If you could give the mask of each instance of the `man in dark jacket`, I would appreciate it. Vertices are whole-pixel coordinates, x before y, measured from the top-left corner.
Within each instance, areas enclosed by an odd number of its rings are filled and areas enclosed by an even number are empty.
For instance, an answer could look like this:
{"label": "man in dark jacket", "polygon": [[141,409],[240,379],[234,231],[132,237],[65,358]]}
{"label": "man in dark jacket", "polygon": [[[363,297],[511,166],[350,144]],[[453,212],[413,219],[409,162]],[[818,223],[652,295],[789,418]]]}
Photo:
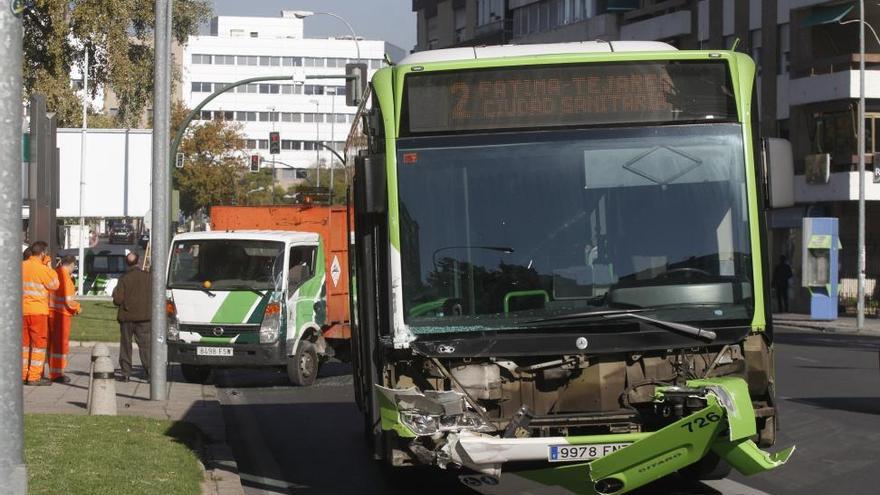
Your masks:
{"label": "man in dark jacket", "polygon": [[127,273],[120,278],[113,292],[113,302],[118,308],[117,319],[120,324],[120,340],[119,363],[122,374],[117,379],[121,381],[128,381],[132,370],[132,336],[137,340],[141,362],[149,378],[151,334],[151,278],[149,274],[138,267],[139,256],[133,252],[126,255]]}

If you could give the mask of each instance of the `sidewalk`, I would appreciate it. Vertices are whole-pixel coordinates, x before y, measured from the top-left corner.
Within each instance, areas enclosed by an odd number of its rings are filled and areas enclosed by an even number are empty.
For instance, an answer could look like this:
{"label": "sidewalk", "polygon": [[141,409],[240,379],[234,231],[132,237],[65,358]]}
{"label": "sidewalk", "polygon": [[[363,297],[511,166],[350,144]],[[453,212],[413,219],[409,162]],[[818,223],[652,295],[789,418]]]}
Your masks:
{"label": "sidewalk", "polygon": [[[783,313],[774,313],[773,318],[774,324],[815,330],[834,333],[849,334],[853,334],[857,333],[857,329],[856,318],[851,316],[842,316],[835,320],[829,321],[821,321],[811,320],[809,315],[805,314]],[[864,321],[864,330],[859,335],[874,336],[880,336],[880,319],[872,317],[866,317]]]}
{"label": "sidewalk", "polygon": [[[167,401],[150,401],[150,384],[140,377],[137,352],[133,352],[135,359],[135,375],[128,383],[116,382],[117,410],[119,415],[133,415],[193,423],[204,433],[205,443],[199,450],[206,470],[205,480],[202,484],[202,495],[243,495],[234,455],[226,442],[225,425],[220,404],[217,400],[215,387],[208,385],[190,384],[183,382],[176,367],[169,368]],[[72,380],[69,384],[56,384],[46,387],[24,387],[24,413],[88,414],[86,409],[88,390],[91,347],[71,344],[68,374]],[[109,346],[115,366],[117,361],[118,346]]]}

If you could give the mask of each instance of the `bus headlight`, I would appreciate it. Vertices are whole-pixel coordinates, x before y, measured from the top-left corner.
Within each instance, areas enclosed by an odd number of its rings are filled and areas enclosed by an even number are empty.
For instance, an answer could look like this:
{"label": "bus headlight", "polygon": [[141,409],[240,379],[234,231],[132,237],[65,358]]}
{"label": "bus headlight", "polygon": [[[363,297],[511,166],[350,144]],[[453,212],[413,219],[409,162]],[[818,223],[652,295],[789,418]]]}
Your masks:
{"label": "bus headlight", "polygon": [[483,418],[474,412],[468,411],[461,414],[447,415],[436,415],[426,414],[416,411],[400,411],[400,418],[402,423],[418,435],[432,435],[438,432],[454,432],[465,430],[484,432],[489,432],[496,431],[494,427],[486,422]]}
{"label": "bus headlight", "polygon": [[280,303],[274,302],[267,305],[264,314],[259,334],[261,344],[269,344],[274,343],[278,340],[281,324],[281,307]]}

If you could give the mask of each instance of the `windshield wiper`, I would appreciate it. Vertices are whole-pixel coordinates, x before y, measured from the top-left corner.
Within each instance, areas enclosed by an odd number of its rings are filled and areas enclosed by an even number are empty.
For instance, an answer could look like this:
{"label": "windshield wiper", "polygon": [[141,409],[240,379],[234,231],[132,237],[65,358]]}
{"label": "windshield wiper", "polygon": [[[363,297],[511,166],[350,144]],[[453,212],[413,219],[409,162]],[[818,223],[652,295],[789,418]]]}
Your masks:
{"label": "windshield wiper", "polygon": [[250,287],[246,286],[230,286],[223,289],[226,290],[230,291],[237,290],[244,290],[252,292],[262,297],[266,294],[265,293],[260,291],[260,290]]}
{"label": "windshield wiper", "polygon": [[685,334],[693,337],[710,341],[714,341],[717,336],[715,332],[683,323],[667,321],[649,317],[639,314],[641,312],[648,311],[653,308],[640,308],[638,309],[593,311],[553,316],[537,320],[528,321],[524,324],[546,324],[555,323],[576,322],[601,318],[610,320],[631,318],[650,323],[656,327]]}

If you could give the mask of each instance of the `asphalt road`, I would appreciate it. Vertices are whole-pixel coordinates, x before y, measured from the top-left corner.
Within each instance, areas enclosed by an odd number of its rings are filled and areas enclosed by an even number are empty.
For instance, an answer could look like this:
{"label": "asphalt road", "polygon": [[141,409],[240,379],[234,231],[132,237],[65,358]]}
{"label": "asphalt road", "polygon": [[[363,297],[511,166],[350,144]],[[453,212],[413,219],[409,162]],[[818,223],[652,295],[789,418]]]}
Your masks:
{"label": "asphalt road", "polygon": [[[781,413],[781,428],[777,449],[796,443],[798,448],[789,464],[772,472],[749,478],[737,475],[710,484],[690,484],[677,479],[669,479],[639,491],[638,495],[698,495],[876,494],[876,481],[880,460],[880,338],[820,334],[792,329],[778,329],[776,366]],[[457,495],[473,493],[460,484],[454,474],[435,470],[415,471],[408,490],[400,491],[388,486],[379,465],[371,461],[362,435],[361,418],[353,401],[349,367],[329,362],[315,386],[307,388],[290,387],[282,370],[227,370],[216,373],[215,379],[227,426],[227,434],[237,460],[246,495],[287,493],[340,494],[400,494],[407,493]]]}

